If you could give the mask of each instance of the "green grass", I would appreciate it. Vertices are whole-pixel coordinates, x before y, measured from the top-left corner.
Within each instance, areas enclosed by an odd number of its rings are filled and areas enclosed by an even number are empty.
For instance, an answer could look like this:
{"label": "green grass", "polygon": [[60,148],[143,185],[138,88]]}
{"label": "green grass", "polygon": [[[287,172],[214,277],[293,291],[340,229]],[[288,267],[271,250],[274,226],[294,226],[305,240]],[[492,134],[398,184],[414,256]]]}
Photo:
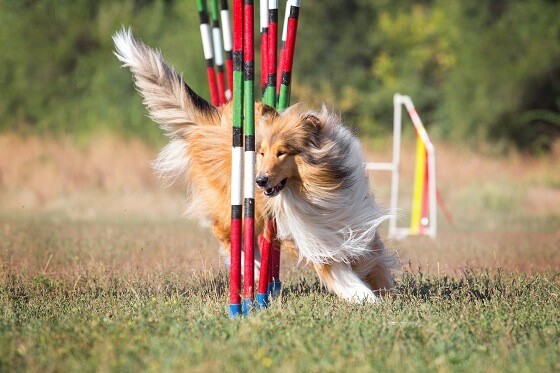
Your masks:
{"label": "green grass", "polygon": [[[106,169],[77,152],[59,159],[78,159],[78,164],[89,164],[87,175],[104,170],[107,187],[72,184],[81,174],[53,169],[54,176],[13,160],[2,165],[6,183],[0,186],[0,371],[265,371],[432,371],[547,372],[560,371],[560,220],[558,184],[547,181],[558,167],[555,162],[537,163],[532,172],[517,180],[526,169],[525,162],[510,165],[510,160],[497,161],[465,157],[466,170],[454,168],[462,158],[449,152],[440,164],[441,186],[455,219],[454,227],[441,218],[437,240],[414,236],[401,242],[387,241],[387,247],[398,252],[406,270],[395,272],[397,289],[382,302],[371,305],[351,305],[326,292],[310,270],[295,268],[286,259],[282,272],[284,294],[269,308],[244,319],[229,320],[227,310],[227,275],[216,253],[218,244],[208,229],[180,216],[185,196],[175,190],[155,191],[145,186],[141,165],[123,176],[124,184],[115,175],[122,168]],[[34,182],[12,180],[20,169],[35,176]],[[33,147],[25,143],[6,154],[24,154]],[[134,164],[135,151],[109,157],[131,159],[122,164]],[[35,204],[27,203],[30,185],[38,190]],[[73,165],[58,161],[61,170],[74,170]],[[381,177],[374,185],[389,185]],[[69,185],[74,187],[57,190],[55,185]]]}
{"label": "green grass", "polygon": [[198,271],[195,275],[179,273],[138,277],[115,273],[86,275],[76,278],[57,279],[42,275],[7,274],[2,280],[0,294],[0,371],[125,370],[175,371],[189,367],[201,370],[265,370],[270,367],[299,371],[381,370],[538,371],[558,371],[560,327],[558,313],[560,289],[560,272],[553,271],[532,275],[492,272],[467,272],[457,278],[427,276],[406,272],[399,277],[396,293],[377,305],[352,305],[341,301],[324,291],[314,278],[293,274],[286,280],[283,296],[269,308],[246,319],[229,320],[226,313],[227,285],[225,273]]}

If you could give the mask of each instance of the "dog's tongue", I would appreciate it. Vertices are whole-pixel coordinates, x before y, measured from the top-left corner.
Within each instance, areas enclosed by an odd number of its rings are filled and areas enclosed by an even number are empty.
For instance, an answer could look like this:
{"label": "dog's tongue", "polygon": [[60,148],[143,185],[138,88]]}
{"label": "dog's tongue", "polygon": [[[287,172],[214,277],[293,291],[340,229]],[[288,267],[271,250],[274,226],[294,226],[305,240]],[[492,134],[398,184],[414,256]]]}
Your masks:
{"label": "dog's tongue", "polygon": [[284,187],[286,185],[287,179],[283,179],[280,183],[273,187],[265,189],[264,194],[269,197],[277,195]]}

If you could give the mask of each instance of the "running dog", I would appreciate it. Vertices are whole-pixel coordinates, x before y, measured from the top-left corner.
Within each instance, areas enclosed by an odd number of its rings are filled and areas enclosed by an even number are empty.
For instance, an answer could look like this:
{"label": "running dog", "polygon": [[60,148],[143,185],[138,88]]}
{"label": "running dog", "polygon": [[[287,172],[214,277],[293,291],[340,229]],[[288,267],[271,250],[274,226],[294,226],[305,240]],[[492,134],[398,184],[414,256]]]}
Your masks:
{"label": "running dog", "polygon": [[[344,299],[357,302],[374,301],[394,286],[391,269],[397,267],[395,257],[386,250],[377,232],[378,225],[389,215],[374,202],[359,141],[342,123],[340,118],[324,107],[319,111],[306,110],[300,103],[281,112],[257,102],[255,109],[257,162],[256,184],[263,190],[255,196],[255,232],[263,233],[265,217],[269,215],[276,219],[278,237],[282,243],[282,250],[295,253],[301,261],[313,266],[322,282],[328,289]],[[231,103],[216,108],[197,95],[165,61],[160,51],[152,49],[133,37],[131,31],[124,28],[113,36],[116,49],[115,55],[133,74],[136,86],[141,95],[152,119],[159,124],[170,140],[152,164],[161,177],[188,179],[191,191],[189,211],[193,215],[206,217],[211,221],[214,235],[220,240],[221,253],[227,255],[230,245],[230,202],[232,111]]]}

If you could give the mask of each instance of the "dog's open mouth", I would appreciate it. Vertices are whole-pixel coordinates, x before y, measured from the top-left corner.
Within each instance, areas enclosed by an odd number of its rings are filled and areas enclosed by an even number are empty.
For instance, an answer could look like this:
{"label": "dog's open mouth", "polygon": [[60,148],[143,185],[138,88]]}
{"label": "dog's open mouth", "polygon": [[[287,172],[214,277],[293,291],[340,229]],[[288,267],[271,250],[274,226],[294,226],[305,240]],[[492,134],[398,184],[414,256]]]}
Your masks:
{"label": "dog's open mouth", "polygon": [[277,195],[285,186],[287,182],[287,180],[289,179],[285,178],[280,183],[273,187],[265,189],[264,191],[264,195],[268,197],[272,197]]}

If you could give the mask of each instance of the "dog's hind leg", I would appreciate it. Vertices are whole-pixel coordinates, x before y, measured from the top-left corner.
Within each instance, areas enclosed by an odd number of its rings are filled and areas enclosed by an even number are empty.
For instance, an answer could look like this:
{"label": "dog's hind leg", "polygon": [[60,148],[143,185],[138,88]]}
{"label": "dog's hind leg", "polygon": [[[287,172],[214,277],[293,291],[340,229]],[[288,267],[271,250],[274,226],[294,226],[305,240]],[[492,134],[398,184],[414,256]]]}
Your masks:
{"label": "dog's hind leg", "polygon": [[329,265],[319,265],[315,264],[314,267],[322,282],[331,291],[338,295],[343,299],[354,302],[361,302],[365,301],[370,302],[375,302],[378,298],[371,289],[358,275],[352,268],[350,264],[344,263],[334,263]]}
{"label": "dog's hind leg", "polygon": [[379,295],[384,295],[394,287],[394,283],[391,270],[398,268],[398,264],[395,255],[388,253],[378,234],[376,233],[371,254],[364,256],[352,264],[352,267],[357,274]]}
{"label": "dog's hind leg", "polygon": [[390,269],[384,261],[376,262],[374,258],[366,257],[352,265],[357,274],[375,291],[375,293],[383,296],[394,287],[394,283]]}

